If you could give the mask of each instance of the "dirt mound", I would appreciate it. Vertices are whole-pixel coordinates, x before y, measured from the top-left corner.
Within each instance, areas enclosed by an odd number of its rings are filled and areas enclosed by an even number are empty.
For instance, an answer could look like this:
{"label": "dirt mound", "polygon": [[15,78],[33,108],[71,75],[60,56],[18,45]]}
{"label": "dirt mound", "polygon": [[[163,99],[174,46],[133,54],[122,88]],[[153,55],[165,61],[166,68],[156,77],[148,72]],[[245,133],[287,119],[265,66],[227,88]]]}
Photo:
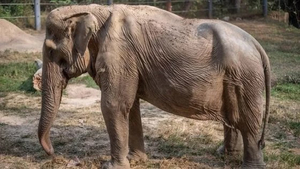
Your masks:
{"label": "dirt mound", "polygon": [[0,19],[0,51],[9,50],[23,52],[40,52],[42,51],[42,47],[44,36],[44,34],[39,34],[35,36],[28,34],[13,24],[8,21],[4,19]]}
{"label": "dirt mound", "polygon": [[99,89],[87,88],[85,85],[81,84],[73,84],[67,86],[66,91],[67,97],[63,97],[61,105],[61,107],[67,108],[68,107],[74,107],[78,108],[83,107],[87,107],[99,102],[99,106],[100,104],[101,93]]}

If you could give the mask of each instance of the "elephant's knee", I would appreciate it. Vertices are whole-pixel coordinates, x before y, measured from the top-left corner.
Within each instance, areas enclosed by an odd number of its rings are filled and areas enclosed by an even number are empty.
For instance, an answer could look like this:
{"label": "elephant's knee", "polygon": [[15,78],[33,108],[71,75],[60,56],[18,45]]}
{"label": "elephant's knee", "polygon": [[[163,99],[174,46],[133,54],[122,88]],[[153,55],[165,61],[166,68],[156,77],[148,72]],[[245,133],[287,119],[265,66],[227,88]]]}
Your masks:
{"label": "elephant's knee", "polygon": [[101,103],[101,107],[102,111],[114,112],[118,111],[119,103],[117,101],[109,100],[102,100]]}
{"label": "elephant's knee", "polygon": [[114,115],[116,115],[120,113],[123,114],[123,115],[125,119],[129,119],[130,105],[129,105],[125,102],[121,102],[114,100],[103,100],[101,103],[101,108],[104,113],[106,113],[104,112],[110,113]]}

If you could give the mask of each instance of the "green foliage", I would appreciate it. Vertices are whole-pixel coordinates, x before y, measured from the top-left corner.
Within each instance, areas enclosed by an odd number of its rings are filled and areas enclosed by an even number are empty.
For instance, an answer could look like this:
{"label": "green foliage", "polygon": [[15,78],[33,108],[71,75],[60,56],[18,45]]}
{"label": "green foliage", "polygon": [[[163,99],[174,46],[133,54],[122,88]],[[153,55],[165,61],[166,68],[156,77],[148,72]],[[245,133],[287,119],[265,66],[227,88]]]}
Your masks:
{"label": "green foliage", "polygon": [[[33,19],[34,18],[30,17],[34,15],[34,9],[32,5],[0,5],[0,17],[4,17],[11,22],[12,22],[18,26],[33,27],[32,21]],[[21,1],[15,0],[8,2],[11,3],[30,3],[33,1],[27,0],[23,0]],[[24,18],[18,18],[19,17],[26,17]],[[13,18],[16,17],[18,17],[17,18]]]}
{"label": "green foliage", "polygon": [[4,6],[0,6],[0,17],[10,17],[11,16],[11,12],[9,8]]}
{"label": "green foliage", "polygon": [[[1,5],[0,8],[0,17],[4,17],[21,16],[26,16],[33,15],[33,6],[29,5]],[[33,1],[22,0],[24,1],[13,0],[13,1],[9,3],[30,3]]]}
{"label": "green foliage", "polygon": [[60,5],[64,5],[77,4],[77,1],[75,0],[50,0],[50,3],[54,3]]}
{"label": "green foliage", "polygon": [[22,91],[29,92],[34,92],[32,81],[33,74],[35,73],[36,69],[34,63],[25,63],[27,62],[22,63],[17,63],[0,64],[0,92]]}

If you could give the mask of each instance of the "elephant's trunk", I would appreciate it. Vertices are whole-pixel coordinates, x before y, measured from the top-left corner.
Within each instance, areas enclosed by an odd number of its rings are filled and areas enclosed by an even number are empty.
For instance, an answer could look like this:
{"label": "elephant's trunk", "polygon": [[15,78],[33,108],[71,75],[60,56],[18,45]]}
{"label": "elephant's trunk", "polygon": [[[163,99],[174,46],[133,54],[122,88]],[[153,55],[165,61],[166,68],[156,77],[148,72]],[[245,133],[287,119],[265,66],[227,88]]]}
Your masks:
{"label": "elephant's trunk", "polygon": [[55,63],[50,61],[45,57],[44,56],[44,60],[42,76],[42,104],[41,115],[38,128],[38,134],[39,140],[43,148],[46,152],[49,155],[53,155],[54,151],[54,150],[51,143],[49,135],[50,133],[50,129],[55,118],[61,101],[62,91],[63,89],[66,85],[66,79],[63,75],[60,67]]}

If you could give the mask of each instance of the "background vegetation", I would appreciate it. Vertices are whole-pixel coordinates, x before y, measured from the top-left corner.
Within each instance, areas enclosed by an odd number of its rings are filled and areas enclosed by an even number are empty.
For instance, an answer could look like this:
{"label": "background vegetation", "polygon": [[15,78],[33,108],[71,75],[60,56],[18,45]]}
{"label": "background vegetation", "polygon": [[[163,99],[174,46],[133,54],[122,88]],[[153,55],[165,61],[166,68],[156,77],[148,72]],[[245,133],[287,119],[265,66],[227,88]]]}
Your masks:
{"label": "background vegetation", "polygon": [[[213,18],[222,18],[225,16],[230,16],[236,18],[246,18],[258,16],[262,16],[262,0],[213,0]],[[5,18],[12,22],[20,27],[34,28],[34,6],[32,0],[3,0],[0,4],[0,18]],[[208,0],[171,0],[172,6],[172,11],[176,13],[185,17],[208,18]],[[44,23],[45,18],[47,14],[53,9],[60,6],[76,4],[89,4],[93,3],[102,4],[107,4],[107,0],[41,0],[42,23]],[[300,7],[298,8],[293,4],[298,3],[294,0],[268,0],[268,4],[269,10],[292,12],[296,12],[299,11]],[[116,4],[120,3],[125,4],[139,4],[156,6],[163,9],[166,9],[166,2],[169,0],[112,0]],[[10,5],[5,3],[18,3],[15,5]],[[297,5],[300,6],[300,3]]]}
{"label": "background vegetation", "polygon": [[[262,45],[269,56],[271,62],[273,87],[272,92],[271,114],[267,136],[267,145],[264,151],[264,156],[269,168],[300,168],[300,65],[299,41],[300,33],[297,29],[269,20],[262,20],[253,21],[234,21],[233,23],[243,28],[255,37]],[[241,165],[242,158],[232,159],[227,159],[216,154],[215,151],[221,143],[222,137],[222,125],[212,122],[200,122],[196,121],[172,116],[158,124],[158,128],[151,130],[145,127],[145,138],[148,146],[149,160],[145,163],[133,163],[132,166],[138,168],[169,168],[180,167],[201,168],[235,166]],[[54,146],[63,155],[55,160],[50,160],[46,157],[38,144],[37,140],[29,141],[24,141],[22,136],[19,141],[16,136],[10,143],[4,141],[9,138],[1,135],[7,127],[1,123],[0,136],[5,139],[0,140],[0,152],[10,152],[11,157],[0,155],[0,160],[17,168],[38,166],[59,168],[68,165],[75,156],[81,159],[81,167],[98,166],[110,157],[106,155],[99,157],[99,150],[110,152],[102,145],[96,145],[100,147],[89,147],[90,142],[81,143],[91,137],[94,141],[107,139],[106,135],[102,136],[106,132],[103,119],[98,113],[100,107],[84,109],[73,109],[61,107],[62,114],[54,127],[66,126],[62,129],[55,129],[65,135],[55,139]],[[32,88],[31,80],[35,70],[34,59],[42,57],[40,53],[28,54],[6,51],[0,53],[0,110],[16,117],[26,117],[39,116],[39,104],[32,101],[40,99],[40,92],[35,92]],[[70,83],[82,84],[99,89],[88,75],[71,80]],[[150,114],[154,111],[160,111],[155,108],[151,107],[141,110],[148,113],[143,114],[143,120],[153,116],[156,120],[162,117]],[[89,119],[83,131],[80,122],[78,127],[78,119]],[[36,137],[34,133],[23,137],[32,139]],[[26,158],[24,152],[32,152],[28,154],[34,163]],[[101,121],[94,121],[96,116]],[[81,130],[74,135],[74,130]],[[89,128],[97,124],[97,128]],[[16,161],[10,164],[9,160]],[[68,131],[70,136],[64,134]],[[101,134],[98,139],[99,129]],[[14,155],[19,154],[17,159]],[[71,122],[72,126],[68,127]]]}

